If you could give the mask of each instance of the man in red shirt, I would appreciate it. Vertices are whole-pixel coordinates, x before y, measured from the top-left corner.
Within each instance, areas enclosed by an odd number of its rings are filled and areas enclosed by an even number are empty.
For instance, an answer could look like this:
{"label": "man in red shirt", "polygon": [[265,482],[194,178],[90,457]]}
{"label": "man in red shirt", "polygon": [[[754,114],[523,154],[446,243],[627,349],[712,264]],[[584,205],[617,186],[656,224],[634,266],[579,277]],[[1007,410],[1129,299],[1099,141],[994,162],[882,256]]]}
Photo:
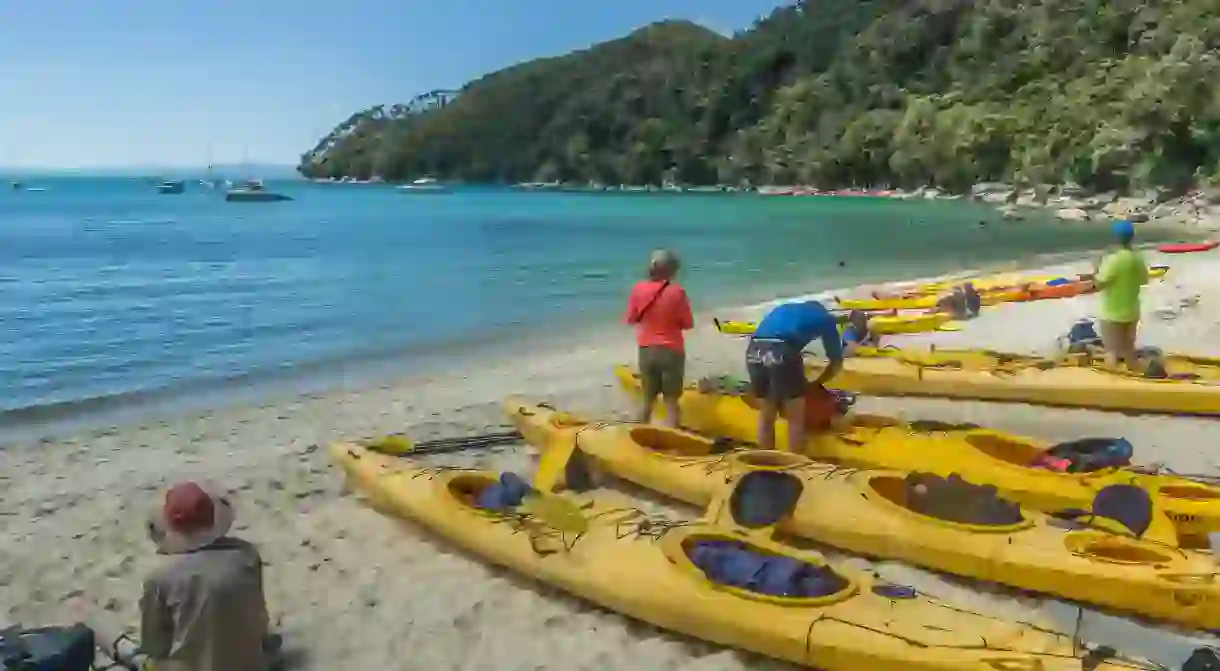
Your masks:
{"label": "man in red shirt", "polygon": [[643,390],[642,406],[639,412],[639,422],[650,423],[653,405],[658,395],[663,397],[666,414],[665,424],[676,428],[681,423],[678,403],[684,384],[685,353],[683,331],[693,328],[693,317],[686,293],[674,280],[680,266],[678,258],[671,251],[660,249],[652,253],[648,273],[649,279],[635,284],[630,293],[624,321],[636,327],[636,338],[639,349],[639,367]]}

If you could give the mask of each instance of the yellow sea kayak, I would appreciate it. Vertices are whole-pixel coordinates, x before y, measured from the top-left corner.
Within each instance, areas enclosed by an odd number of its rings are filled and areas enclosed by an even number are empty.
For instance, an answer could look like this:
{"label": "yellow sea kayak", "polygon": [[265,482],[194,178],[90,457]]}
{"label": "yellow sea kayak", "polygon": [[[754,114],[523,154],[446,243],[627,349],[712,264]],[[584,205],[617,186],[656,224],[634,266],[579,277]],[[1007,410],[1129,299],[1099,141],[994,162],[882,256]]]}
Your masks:
{"label": "yellow sea kayak", "polygon": [[805,490],[791,516],[781,523],[781,530],[854,553],[903,561],[936,570],[1064,597],[1203,629],[1220,629],[1220,582],[1213,579],[1214,565],[1211,556],[1099,530],[1068,530],[1051,524],[1044,514],[1019,508],[978,487],[889,471],[848,470],[790,453],[744,449],[718,453],[719,446],[712,439],[682,431],[630,424],[579,424],[563,413],[511,397],[505,403],[506,411],[527,441],[545,451],[571,450],[574,440],[581,457],[591,457],[597,467],[636,484],[691,504],[708,506],[725,483],[752,471],[782,471],[802,479]]}
{"label": "yellow sea kayak", "polygon": [[[927,332],[939,330],[958,330],[957,324],[951,324],[952,316],[947,313],[917,313],[914,314],[878,315],[869,317],[869,327],[872,332],[879,335]],[[721,333],[736,335],[752,335],[757,327],[757,321],[713,320],[717,328]]]}
{"label": "yellow sea kayak", "polygon": [[[332,455],[354,484],[379,508],[418,523],[486,561],[546,583],[604,607],[666,629],[830,671],[934,670],[989,671],[1017,670],[1076,671],[1083,666],[1070,639],[1028,624],[1008,623],[943,604],[909,590],[828,565],[820,556],[772,541],[773,522],[796,504],[802,484],[797,478],[768,483],[744,478],[714,504],[704,523],[686,524],[644,514],[622,496],[603,491],[556,495],[528,491],[517,500],[506,500],[512,481],[496,472],[426,468],[347,443],[332,447]],[[771,575],[733,587],[711,581],[706,557],[715,551],[766,558],[772,572],[784,567],[801,575],[799,597],[760,593],[756,586]],[[1128,661],[1105,661],[1099,669],[1148,668]],[[761,516],[758,509],[771,507],[773,514]],[[486,500],[502,502],[488,509]]]}
{"label": "yellow sea kayak", "polygon": [[[1053,445],[968,425],[954,426],[931,422],[904,423],[889,417],[852,412],[831,430],[811,432],[807,444],[797,451],[816,459],[859,468],[931,473],[943,477],[956,474],[970,482],[995,486],[1003,497],[1045,513],[1088,507],[1098,491],[1113,484],[1136,484],[1149,492],[1158,508],[1164,510],[1172,524],[1154,523],[1144,537],[1185,547],[1207,547],[1206,533],[1220,530],[1220,487],[1168,475],[1144,475],[1128,469],[1106,469],[1089,473],[1062,473],[1030,465]],[[753,399],[746,394],[733,394],[691,386],[686,389],[680,400],[683,424],[701,432],[750,442],[756,438],[757,414]],[[639,378],[624,365],[614,371],[625,391],[637,399],[640,393]],[[786,429],[781,418],[776,432],[777,446],[787,450]]]}
{"label": "yellow sea kayak", "polygon": [[[912,294],[940,293],[949,290],[968,281],[980,292],[1029,284],[1043,284],[1057,279],[1078,280],[1081,275],[1040,275],[1024,276],[1018,273],[1005,273],[995,275],[925,283],[918,286],[911,291]],[[1149,265],[1149,277],[1154,278],[1163,277],[1169,270],[1169,265]]]}
{"label": "yellow sea kayak", "polygon": [[[844,309],[875,310],[906,309],[928,309],[935,308],[940,296],[932,295],[928,296],[878,298],[861,298],[857,299],[847,298],[837,299],[838,305]],[[1026,300],[1030,298],[1029,292],[1023,289],[1006,288],[995,291],[980,292],[980,303],[985,306],[992,306],[1008,302]]]}
{"label": "yellow sea kayak", "polygon": [[[1056,360],[1027,355],[963,349],[907,350],[892,348],[874,349],[860,348],[833,380],[834,387],[874,395],[911,395],[1079,407],[1096,409],[1208,415],[1220,415],[1220,360],[1208,357],[1169,354],[1162,358],[1168,377],[1156,379],[1095,364],[1091,357],[1075,355]],[[810,362],[810,370],[819,370],[823,362]]]}

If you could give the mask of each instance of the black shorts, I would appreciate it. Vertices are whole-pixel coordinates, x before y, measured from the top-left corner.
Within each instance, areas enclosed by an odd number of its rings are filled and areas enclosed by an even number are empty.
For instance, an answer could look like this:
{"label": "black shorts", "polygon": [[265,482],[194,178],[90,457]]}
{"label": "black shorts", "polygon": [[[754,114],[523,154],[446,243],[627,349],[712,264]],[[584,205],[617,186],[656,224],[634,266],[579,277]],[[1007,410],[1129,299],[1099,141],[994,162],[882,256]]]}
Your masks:
{"label": "black shorts", "polygon": [[752,340],[746,349],[746,366],[750,381],[751,391],[754,396],[780,403],[805,396],[807,386],[801,349],[786,342],[771,340]]}
{"label": "black shorts", "polygon": [[663,346],[648,346],[639,348],[639,358],[638,362],[643,390],[645,398],[652,399],[661,394],[668,399],[676,399],[681,396],[684,384],[685,353]]}

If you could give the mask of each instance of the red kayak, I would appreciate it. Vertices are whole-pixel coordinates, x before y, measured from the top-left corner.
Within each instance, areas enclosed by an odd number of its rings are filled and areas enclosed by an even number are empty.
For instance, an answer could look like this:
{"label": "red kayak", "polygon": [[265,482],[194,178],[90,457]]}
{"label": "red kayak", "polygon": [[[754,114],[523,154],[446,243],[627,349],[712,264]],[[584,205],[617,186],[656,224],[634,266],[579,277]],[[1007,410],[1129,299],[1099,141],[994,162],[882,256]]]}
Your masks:
{"label": "red kayak", "polygon": [[1208,251],[1220,246],[1220,242],[1213,241],[1202,243],[1176,243],[1164,244],[1157,247],[1157,251],[1164,253],[1186,253]]}

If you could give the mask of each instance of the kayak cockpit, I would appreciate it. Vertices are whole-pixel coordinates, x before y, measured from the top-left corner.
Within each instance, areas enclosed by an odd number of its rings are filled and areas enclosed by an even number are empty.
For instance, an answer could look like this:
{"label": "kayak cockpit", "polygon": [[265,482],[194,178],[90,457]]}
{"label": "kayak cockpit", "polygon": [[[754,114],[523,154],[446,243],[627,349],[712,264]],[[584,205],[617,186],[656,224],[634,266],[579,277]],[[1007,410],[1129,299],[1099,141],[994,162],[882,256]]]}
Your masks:
{"label": "kayak cockpit", "polygon": [[796,606],[825,605],[851,597],[856,591],[855,584],[825,564],[806,561],[795,556],[726,535],[710,533],[695,533],[685,537],[681,544],[685,560],[693,570],[698,571],[702,578],[716,587],[746,598],[759,599]]}
{"label": "kayak cockpit", "polygon": [[886,474],[873,476],[868,481],[870,489],[884,500],[917,515],[952,525],[967,527],[974,531],[1007,532],[1028,528],[1033,523],[1023,515],[1019,505],[1000,498],[993,487],[974,485],[956,476],[945,478],[919,473],[912,473],[906,476]]}
{"label": "kayak cockpit", "polygon": [[769,534],[774,526],[791,515],[804,489],[804,483],[792,474],[776,471],[752,471],[740,476],[727,497],[711,506],[721,512],[710,526],[686,532],[678,543],[670,543],[665,551],[672,562],[707,583],[709,588],[725,590],[743,598],[793,606],[824,606],[850,598],[857,593],[858,587],[851,579],[838,573],[818,558],[800,556],[790,548],[770,541]]}
{"label": "kayak cockpit", "polygon": [[1187,501],[1208,502],[1220,499],[1220,489],[1203,483],[1195,483],[1184,482],[1176,484],[1158,486],[1156,492],[1162,496]]}
{"label": "kayak cockpit", "polygon": [[630,429],[630,437],[633,442],[651,452],[673,457],[697,457],[706,456],[714,452],[715,442],[703,437],[681,431],[659,427],[641,426]]}
{"label": "kayak cockpit", "polygon": [[803,467],[813,463],[809,458],[797,454],[767,450],[750,450],[733,454],[731,459],[743,467],[743,470],[784,470]]}
{"label": "kayak cockpit", "polygon": [[1034,445],[1008,437],[984,432],[978,432],[967,435],[965,439],[970,446],[989,457],[1015,466],[1029,467],[1043,451]]}
{"label": "kayak cockpit", "polygon": [[1176,557],[1169,550],[1122,536],[1117,536],[1102,532],[1088,531],[1080,531],[1067,534],[1065,538],[1065,547],[1074,554],[1098,561],[1108,563],[1130,565],[1153,565],[1170,564]]}
{"label": "kayak cockpit", "polygon": [[447,481],[447,490],[449,494],[455,501],[472,508],[477,508],[477,502],[485,490],[498,483],[498,479],[488,474],[474,473],[455,475]]}

